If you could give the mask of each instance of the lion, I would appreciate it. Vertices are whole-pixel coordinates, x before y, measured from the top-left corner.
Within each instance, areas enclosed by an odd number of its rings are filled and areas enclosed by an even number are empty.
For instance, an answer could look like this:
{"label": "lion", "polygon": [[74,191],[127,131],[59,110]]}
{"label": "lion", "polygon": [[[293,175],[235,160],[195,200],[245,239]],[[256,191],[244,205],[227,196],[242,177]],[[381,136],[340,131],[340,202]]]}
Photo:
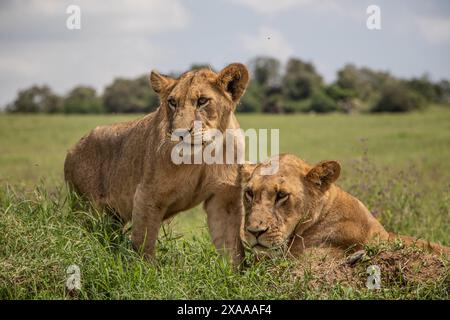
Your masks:
{"label": "lion", "polygon": [[[275,252],[287,252],[297,258],[308,249],[317,248],[327,248],[333,256],[341,256],[345,253],[362,249],[367,244],[375,242],[392,241],[399,237],[404,244],[409,245],[414,244],[438,253],[442,252],[450,256],[450,248],[405,236],[398,236],[385,230],[381,224],[370,212],[361,201],[344,191],[334,183],[339,177],[341,169],[340,164],[336,161],[324,161],[312,166],[296,156],[289,154],[282,154],[257,165],[247,164],[242,167],[243,200],[245,212],[244,223],[241,236],[244,242],[256,252],[271,255]],[[277,162],[278,171],[271,175],[261,174],[261,170],[269,165],[273,165],[273,161]]]}
{"label": "lion", "polygon": [[[64,167],[65,178],[70,188],[97,207],[113,212],[126,223],[131,221],[131,238],[134,248],[141,248],[146,258],[152,260],[155,255],[155,243],[162,221],[202,203],[207,214],[207,222],[212,241],[217,249],[230,258],[234,264],[239,264],[243,257],[243,248],[239,236],[243,212],[241,200],[241,189],[238,164],[189,164],[185,163],[175,164],[171,161],[171,153],[177,142],[171,140],[171,133],[184,129],[183,141],[194,147],[199,136],[202,148],[207,147],[212,140],[204,133],[211,129],[223,131],[227,129],[239,129],[239,124],[234,113],[235,109],[249,82],[249,72],[243,64],[233,62],[218,73],[206,68],[187,72],[176,78],[152,71],[149,78],[150,85],[159,96],[160,104],[155,111],[137,120],[97,127],[79,141],[67,154]],[[194,128],[195,121],[202,121],[202,130]],[[224,141],[223,148],[226,154],[226,146]]]}

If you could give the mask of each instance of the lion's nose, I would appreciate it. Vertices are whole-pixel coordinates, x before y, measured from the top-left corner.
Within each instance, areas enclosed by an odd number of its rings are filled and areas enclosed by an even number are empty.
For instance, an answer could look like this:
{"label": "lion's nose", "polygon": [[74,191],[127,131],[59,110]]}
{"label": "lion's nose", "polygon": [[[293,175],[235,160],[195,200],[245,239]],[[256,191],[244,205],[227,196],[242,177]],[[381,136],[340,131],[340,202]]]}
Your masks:
{"label": "lion's nose", "polygon": [[268,227],[264,227],[262,226],[256,227],[248,226],[246,229],[246,230],[257,238],[264,233],[269,229]]}

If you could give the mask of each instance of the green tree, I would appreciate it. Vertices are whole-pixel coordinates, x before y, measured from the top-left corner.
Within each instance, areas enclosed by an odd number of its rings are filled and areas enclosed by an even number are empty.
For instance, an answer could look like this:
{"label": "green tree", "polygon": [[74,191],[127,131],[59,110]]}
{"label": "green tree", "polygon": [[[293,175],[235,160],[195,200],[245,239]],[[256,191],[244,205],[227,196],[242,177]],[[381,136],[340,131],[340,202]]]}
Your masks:
{"label": "green tree", "polygon": [[104,112],[103,106],[101,100],[97,95],[95,89],[90,87],[84,86],[78,86],[71,90],[65,98],[63,104],[63,109],[65,113],[100,113]]}
{"label": "green tree", "polygon": [[34,84],[32,87],[19,91],[17,97],[12,104],[7,107],[8,112],[40,113],[55,113],[61,111],[61,99],[55,94],[52,91],[48,86],[44,85],[40,86]]}
{"label": "green tree", "polygon": [[103,102],[105,110],[110,113],[147,113],[156,109],[158,105],[158,97],[149,86],[148,77],[146,76],[142,76],[135,79],[127,79],[119,78],[114,80],[112,84],[106,87],[103,96]]}
{"label": "green tree", "polygon": [[263,108],[264,98],[264,92],[262,88],[254,81],[250,81],[245,93],[241,99],[237,109],[238,112],[261,112]]}
{"label": "green tree", "polygon": [[326,94],[334,100],[337,101],[347,100],[356,97],[357,94],[354,90],[342,88],[338,84],[334,83],[326,87],[325,90]]}
{"label": "green tree", "polygon": [[294,100],[307,99],[311,97],[317,91],[321,90],[322,84],[322,77],[317,72],[313,64],[304,62],[299,59],[292,58],[287,62],[286,71],[283,78],[282,83],[283,95],[288,99]]}
{"label": "green tree", "polygon": [[324,113],[336,111],[338,110],[338,106],[336,102],[329,96],[324,92],[322,91],[318,91],[313,94],[311,101],[310,107],[308,111],[311,111],[319,113]]}
{"label": "green tree", "polygon": [[357,97],[368,104],[372,104],[379,99],[380,94],[384,87],[391,82],[396,81],[390,74],[386,72],[374,71],[368,68],[358,68],[352,64],[348,64],[342,69],[338,71],[336,84],[341,88],[355,92]]}
{"label": "green tree", "polygon": [[284,99],[281,93],[275,90],[273,90],[270,94],[266,95],[266,98],[263,105],[263,112],[268,113],[283,113],[285,112],[284,107]]}
{"label": "green tree", "polygon": [[441,80],[441,81],[435,84],[436,90],[436,91],[438,94],[438,102],[441,103],[446,104],[450,104],[450,81],[446,80]]}
{"label": "green tree", "polygon": [[381,97],[377,104],[376,103],[372,109],[372,112],[405,112],[420,109],[424,107],[425,103],[424,99],[421,95],[414,91],[408,88],[408,86],[398,80],[397,82],[389,84],[382,90]]}
{"label": "green tree", "polygon": [[414,78],[410,80],[406,81],[407,86],[412,90],[423,96],[426,101],[433,103],[439,102],[440,95],[439,88],[430,80],[428,75],[426,74],[419,78]]}
{"label": "green tree", "polygon": [[327,86],[324,91],[327,96],[334,100],[339,110],[343,111],[348,113],[357,111],[361,111],[362,107],[361,100],[357,98],[357,94],[354,90],[350,89],[345,89],[339,86],[336,82],[332,84]]}
{"label": "green tree", "polygon": [[262,88],[270,87],[279,85],[280,75],[280,63],[277,59],[270,57],[256,57],[249,62],[249,66],[252,80]]}
{"label": "green tree", "polygon": [[288,99],[283,99],[282,104],[282,109],[284,113],[289,113],[306,112],[310,111],[311,101],[311,99],[294,100]]}

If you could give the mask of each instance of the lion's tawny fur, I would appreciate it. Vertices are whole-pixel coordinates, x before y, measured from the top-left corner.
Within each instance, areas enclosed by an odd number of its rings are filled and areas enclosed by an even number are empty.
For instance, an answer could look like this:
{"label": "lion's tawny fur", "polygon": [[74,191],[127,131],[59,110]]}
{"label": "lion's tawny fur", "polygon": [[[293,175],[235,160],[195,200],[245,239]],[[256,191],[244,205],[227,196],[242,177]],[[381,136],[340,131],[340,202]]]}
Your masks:
{"label": "lion's tawny fur", "polygon": [[[191,128],[194,120],[201,120],[206,129],[213,128],[223,131],[228,128],[240,128],[234,112],[239,99],[244,92],[249,79],[246,67],[240,64],[232,64],[218,73],[205,69],[188,72],[175,79],[152,71],[150,79],[153,89],[159,94],[161,103],[157,110],[137,120],[116,124],[97,127],[79,141],[67,154],[64,170],[66,181],[76,192],[90,200],[97,206],[113,210],[125,221],[132,221],[132,241],[135,248],[143,245],[146,257],[154,257],[154,246],[160,226],[163,220],[203,202],[206,211],[212,240],[218,249],[223,249],[230,254],[235,264],[239,262],[244,254],[239,237],[242,215],[242,206],[240,201],[241,189],[238,177],[238,164],[186,164],[176,165],[171,160],[171,151],[175,143],[170,140],[170,134],[174,129]],[[197,104],[201,96],[207,99],[207,105],[200,108]],[[176,104],[176,108],[171,107],[168,102],[171,98]]]}
{"label": "lion's tawny fur", "polygon": [[[294,256],[299,256],[306,248],[321,247],[328,247],[341,250],[360,249],[363,245],[376,241],[392,241],[399,237],[405,245],[415,245],[438,253],[443,252],[450,256],[450,249],[428,241],[420,240],[387,232],[381,224],[370,212],[361,201],[344,191],[334,183],[340,173],[340,165],[335,161],[323,161],[315,166],[311,166],[299,158],[293,155],[286,154],[279,156],[279,171],[272,175],[261,175],[261,169],[271,161],[276,161],[276,156],[265,163],[257,165],[247,165],[242,168],[243,173],[245,220],[243,240],[256,249],[262,251],[285,244]],[[280,191],[282,196],[287,195],[286,199],[280,197]]]}

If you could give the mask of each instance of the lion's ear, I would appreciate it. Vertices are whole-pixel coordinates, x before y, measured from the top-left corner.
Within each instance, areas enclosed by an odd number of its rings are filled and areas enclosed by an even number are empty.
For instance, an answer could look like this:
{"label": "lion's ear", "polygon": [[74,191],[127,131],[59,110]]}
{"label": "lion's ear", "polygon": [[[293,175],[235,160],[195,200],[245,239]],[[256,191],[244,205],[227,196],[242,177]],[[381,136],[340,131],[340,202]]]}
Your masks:
{"label": "lion's ear", "polygon": [[251,176],[253,172],[256,167],[256,164],[251,164],[253,163],[246,162],[246,163],[241,165],[240,168],[241,184],[245,184],[249,181]]}
{"label": "lion's ear", "polygon": [[315,166],[310,170],[306,176],[306,180],[309,181],[323,191],[326,191],[331,185],[333,183],[337,180],[340,174],[341,168],[340,164],[336,161],[322,161]]}
{"label": "lion's ear", "polygon": [[151,86],[155,92],[159,94],[166,90],[175,80],[172,78],[168,76],[160,74],[160,73],[155,70],[153,70],[150,75],[149,80]]}
{"label": "lion's ear", "polygon": [[230,94],[233,102],[237,103],[241,97],[244,93],[249,81],[249,74],[247,68],[242,64],[238,63],[234,63],[229,65],[219,72],[217,79],[217,85],[224,91]]}

